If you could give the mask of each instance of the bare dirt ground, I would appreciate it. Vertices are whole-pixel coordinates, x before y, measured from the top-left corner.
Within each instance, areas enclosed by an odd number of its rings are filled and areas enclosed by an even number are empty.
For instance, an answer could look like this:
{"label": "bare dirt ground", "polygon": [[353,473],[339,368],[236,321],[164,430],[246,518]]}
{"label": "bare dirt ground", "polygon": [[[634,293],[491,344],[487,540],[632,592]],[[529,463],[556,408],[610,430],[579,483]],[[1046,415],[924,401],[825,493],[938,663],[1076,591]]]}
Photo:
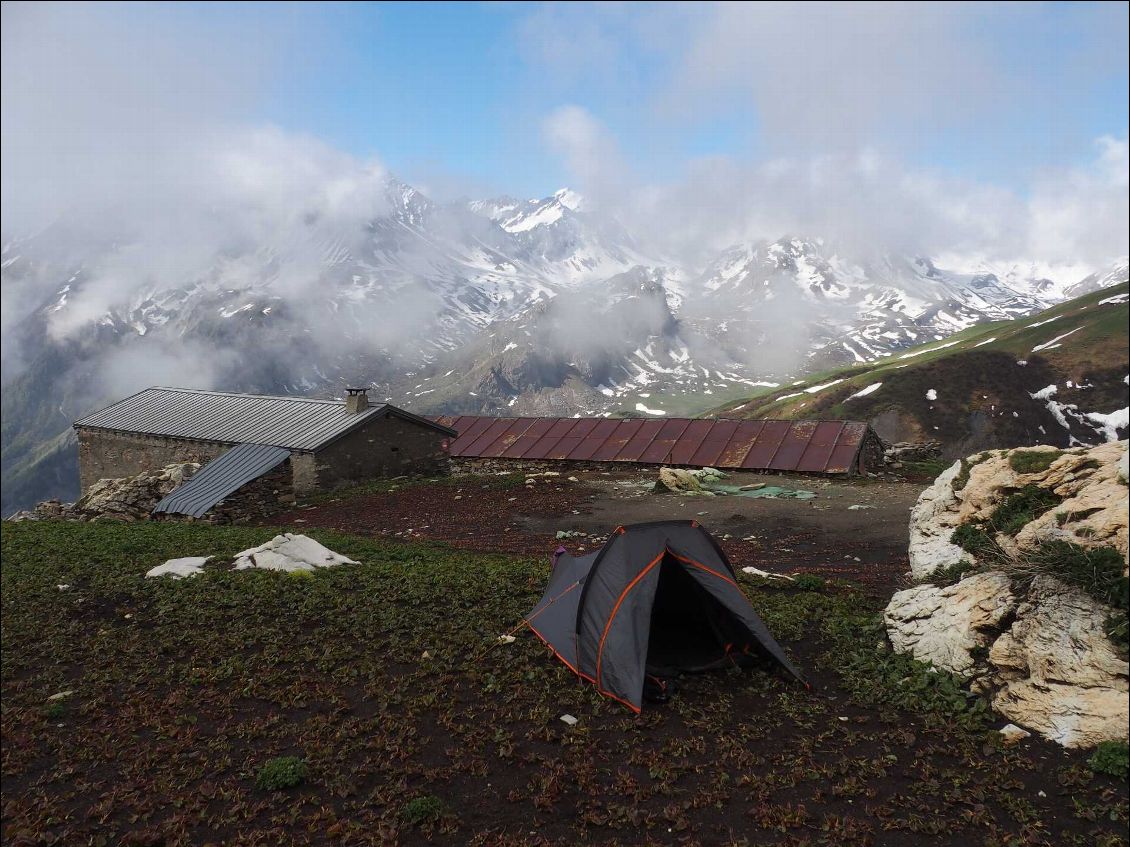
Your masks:
{"label": "bare dirt ground", "polygon": [[[561,543],[574,553],[594,549],[620,524],[669,519],[697,519],[719,539],[736,567],[751,566],[782,573],[808,572],[848,579],[882,592],[897,586],[908,569],[906,554],[908,514],[923,484],[871,479],[835,479],[796,475],[733,474],[726,482],[738,486],[756,482],[816,493],[812,500],[753,498],[741,496],[687,496],[653,493],[654,471],[577,472],[574,477],[538,477],[528,486],[524,476],[467,476],[405,484],[391,489],[349,493],[271,517],[269,523],[296,527],[326,527],[357,534],[442,541],[469,550],[547,555]],[[557,540],[558,531],[581,532],[587,536]]]}

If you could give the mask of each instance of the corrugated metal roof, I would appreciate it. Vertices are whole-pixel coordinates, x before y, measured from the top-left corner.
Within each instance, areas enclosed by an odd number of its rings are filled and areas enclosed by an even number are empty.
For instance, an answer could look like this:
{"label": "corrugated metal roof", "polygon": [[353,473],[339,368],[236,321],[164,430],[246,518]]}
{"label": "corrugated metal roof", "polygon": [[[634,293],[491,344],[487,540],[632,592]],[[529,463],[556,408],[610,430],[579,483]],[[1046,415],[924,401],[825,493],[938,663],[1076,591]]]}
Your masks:
{"label": "corrugated metal roof", "polygon": [[169,494],[158,503],[153,511],[188,515],[194,517],[201,517],[217,503],[233,493],[248,482],[258,478],[286,460],[291,455],[289,450],[275,446],[259,444],[240,444],[204,465],[191,479]]}
{"label": "corrugated metal roof", "polygon": [[431,420],[417,416],[387,404],[376,404],[357,414],[346,413],[344,401],[227,393],[176,388],[157,387],[147,389],[78,420],[73,426],[106,429],[152,435],[236,444],[253,443],[306,451],[317,450],[378,415],[391,414],[454,435],[451,431]]}
{"label": "corrugated metal roof", "polygon": [[448,448],[452,456],[649,463],[751,470],[800,471],[835,474],[853,471],[868,427],[864,422],[843,421],[733,420],[719,419],[499,418],[476,416],[442,416],[435,420],[460,432]]}

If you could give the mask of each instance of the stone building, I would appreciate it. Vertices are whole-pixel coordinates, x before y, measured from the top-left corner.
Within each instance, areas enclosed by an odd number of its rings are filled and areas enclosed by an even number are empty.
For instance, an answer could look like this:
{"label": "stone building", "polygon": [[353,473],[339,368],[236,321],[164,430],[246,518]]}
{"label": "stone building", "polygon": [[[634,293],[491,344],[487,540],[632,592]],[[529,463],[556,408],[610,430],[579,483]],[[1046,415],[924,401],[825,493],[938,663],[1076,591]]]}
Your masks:
{"label": "stone building", "polygon": [[84,492],[99,479],[124,477],[182,462],[199,462],[204,465],[192,479],[161,501],[156,510],[200,516],[226,498],[253,503],[262,511],[306,494],[333,489],[376,478],[405,474],[445,472],[447,464],[445,442],[456,434],[453,429],[387,404],[370,404],[365,389],[350,389],[345,401],[240,394],[161,387],[147,389],[74,422],[79,446],[80,481]]}

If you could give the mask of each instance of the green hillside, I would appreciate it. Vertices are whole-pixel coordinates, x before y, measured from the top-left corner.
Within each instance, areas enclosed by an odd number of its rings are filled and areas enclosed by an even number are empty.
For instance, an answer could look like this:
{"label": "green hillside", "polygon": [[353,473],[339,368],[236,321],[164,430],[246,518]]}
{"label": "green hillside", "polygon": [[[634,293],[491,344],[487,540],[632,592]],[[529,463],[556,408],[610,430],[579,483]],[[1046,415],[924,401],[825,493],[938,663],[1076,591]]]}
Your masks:
{"label": "green hillside", "polygon": [[[817,374],[796,383],[716,407],[707,415],[734,418],[845,418],[869,420],[882,437],[890,441],[941,440],[949,457],[984,449],[1046,443],[1064,446],[1073,438],[1091,444],[1102,440],[1114,423],[1090,416],[1115,412],[1127,408],[1129,285],[1125,283],[1063,303],[1025,319],[977,325],[957,334],[881,360]],[[1125,438],[1125,425],[1117,433]]]}

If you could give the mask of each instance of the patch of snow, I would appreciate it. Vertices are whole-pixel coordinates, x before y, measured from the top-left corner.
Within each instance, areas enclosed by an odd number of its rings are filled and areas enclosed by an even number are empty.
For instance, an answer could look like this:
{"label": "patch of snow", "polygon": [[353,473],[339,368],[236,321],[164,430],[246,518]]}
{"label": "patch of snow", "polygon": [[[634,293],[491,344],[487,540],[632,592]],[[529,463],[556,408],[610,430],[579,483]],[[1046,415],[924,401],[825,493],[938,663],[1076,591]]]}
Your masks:
{"label": "patch of snow", "polygon": [[1050,341],[1036,346],[1029,352],[1034,353],[1042,350],[1051,349],[1061,346],[1057,343],[1085,327],[1081,326],[1054,338]]}
{"label": "patch of snow", "polygon": [[1045,400],[1057,394],[1057,384],[1052,384],[1034,393],[1030,393],[1030,398],[1038,400]]}
{"label": "patch of snow", "polygon": [[845,399],[849,400],[869,395],[879,389],[883,383],[881,382],[876,382],[851,395]]}
{"label": "patch of snow", "polygon": [[911,358],[928,353],[952,347],[962,342],[959,340],[943,344],[938,345],[925,349],[902,355],[898,357],[901,360]]}
{"label": "patch of snow", "polygon": [[813,394],[843,382],[846,379],[840,378],[824,384],[814,386],[804,389],[805,393]]}
{"label": "patch of snow", "polygon": [[241,570],[255,568],[284,571],[311,571],[316,568],[359,563],[325,547],[312,538],[299,534],[286,533],[277,536],[263,545],[240,552],[236,555],[235,570]]}
{"label": "patch of snow", "polygon": [[171,559],[162,564],[151,569],[145,574],[146,578],[153,578],[165,576],[170,576],[176,579],[191,577],[202,572],[202,567],[212,556],[186,557]]}
{"label": "patch of snow", "polygon": [[937,400],[937,393],[936,389],[930,388],[926,393],[926,399],[932,401]]}
{"label": "patch of snow", "polygon": [[1106,441],[1110,442],[1119,440],[1118,430],[1127,428],[1130,424],[1130,406],[1107,414],[1101,413],[1086,413],[1084,418],[1094,422]]}
{"label": "patch of snow", "polygon": [[996,341],[998,337],[992,337],[974,345],[974,347],[978,347],[983,346]]}
{"label": "patch of snow", "polygon": [[663,416],[667,414],[667,412],[662,410],[647,408],[642,402],[635,405],[635,410],[643,413],[652,415]]}

